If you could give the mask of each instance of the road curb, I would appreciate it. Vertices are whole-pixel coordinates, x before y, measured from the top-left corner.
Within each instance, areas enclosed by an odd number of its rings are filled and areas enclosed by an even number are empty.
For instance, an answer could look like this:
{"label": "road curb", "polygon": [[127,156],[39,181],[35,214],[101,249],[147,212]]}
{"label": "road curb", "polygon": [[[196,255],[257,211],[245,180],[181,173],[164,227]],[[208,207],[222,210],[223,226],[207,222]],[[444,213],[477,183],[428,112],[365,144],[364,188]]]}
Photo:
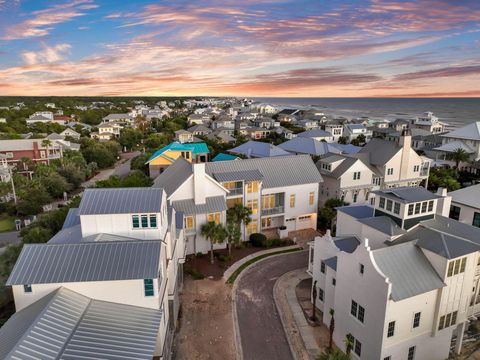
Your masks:
{"label": "road curb", "polygon": [[[243,360],[243,351],[241,343],[240,329],[239,329],[237,308],[236,304],[237,298],[237,288],[239,283],[243,276],[248,270],[254,266],[259,264],[264,261],[279,256],[292,254],[292,252],[288,253],[284,253],[272,255],[268,257],[263,258],[247,266],[237,277],[232,285],[232,316],[234,324],[234,334],[235,340],[236,360]],[[285,247],[283,248],[276,248],[277,251],[281,251],[278,249],[287,250],[291,247]],[[298,248],[298,246],[294,246],[290,248]],[[259,252],[256,257],[260,255]],[[300,252],[305,250],[299,250]]]}
{"label": "road curb", "polygon": [[303,311],[296,300],[296,287],[301,281],[310,277],[306,272],[306,268],[298,270],[294,270],[287,273],[278,278],[274,285],[273,292],[274,301],[282,323],[291,352],[295,360],[313,360],[319,353],[319,349],[314,337],[309,330],[310,328],[304,316]]}

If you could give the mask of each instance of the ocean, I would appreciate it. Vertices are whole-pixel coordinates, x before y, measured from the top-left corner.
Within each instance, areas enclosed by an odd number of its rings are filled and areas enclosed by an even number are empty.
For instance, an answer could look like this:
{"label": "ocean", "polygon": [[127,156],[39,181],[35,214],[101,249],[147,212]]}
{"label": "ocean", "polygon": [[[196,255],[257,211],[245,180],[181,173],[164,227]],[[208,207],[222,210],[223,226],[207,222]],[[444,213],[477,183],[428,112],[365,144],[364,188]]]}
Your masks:
{"label": "ocean", "polygon": [[350,119],[365,116],[377,120],[383,119],[390,120],[394,120],[398,118],[413,118],[419,116],[428,111],[432,112],[442,121],[446,122],[452,127],[460,127],[475,121],[480,121],[480,98],[265,98],[254,98],[255,101],[265,102],[277,105],[280,107],[311,107],[322,111],[329,116],[342,116]]}

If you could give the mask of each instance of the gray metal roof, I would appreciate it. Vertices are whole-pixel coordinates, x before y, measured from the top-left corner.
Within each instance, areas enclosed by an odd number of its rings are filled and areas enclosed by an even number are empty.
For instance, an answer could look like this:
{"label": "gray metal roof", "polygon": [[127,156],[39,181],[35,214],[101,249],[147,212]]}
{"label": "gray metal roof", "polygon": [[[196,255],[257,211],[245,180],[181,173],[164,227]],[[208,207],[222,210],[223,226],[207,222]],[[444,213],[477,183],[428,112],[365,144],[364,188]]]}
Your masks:
{"label": "gray metal roof", "polygon": [[70,228],[71,227],[80,224],[79,209],[80,208],[70,208],[67,214],[66,218],[62,227],[62,229]]}
{"label": "gray metal roof", "polygon": [[392,157],[400,151],[400,147],[396,142],[373,138],[359,151],[359,154],[369,153],[369,161],[372,165],[381,166],[385,165]]}
{"label": "gray metal roof", "polygon": [[332,137],[332,134],[329,132],[325,131],[321,129],[313,129],[311,130],[307,130],[296,135],[299,137],[307,138],[320,137]]}
{"label": "gray metal roof", "polygon": [[442,135],[444,137],[451,138],[468,139],[480,141],[480,121],[476,121],[465,126]]}
{"label": "gray metal roof", "polygon": [[192,164],[187,161],[184,158],[180,157],[161,174],[155,179],[152,187],[157,188],[163,188],[168,196],[169,196],[179,188],[193,173],[192,168]]}
{"label": "gray metal roof", "polygon": [[329,153],[339,153],[343,152],[330,144],[325,142],[315,140],[314,138],[306,137],[296,137],[279,145],[279,147],[283,149],[292,153],[297,153],[308,154],[316,156],[320,156]]}
{"label": "gray metal roof", "polygon": [[394,301],[398,301],[437,289],[445,286],[445,285],[421,250],[412,242],[396,245],[372,251],[375,262],[384,275],[388,278],[392,285],[392,291],[391,296]]}
{"label": "gray metal roof", "polygon": [[368,205],[351,205],[349,206],[345,206],[336,208],[337,211],[340,211],[345,213],[357,219],[368,218],[374,216],[374,208]]}
{"label": "gray metal roof", "polygon": [[324,260],[323,261],[327,266],[331,268],[335,271],[337,270],[337,256],[335,256]]}
{"label": "gray metal roof", "polygon": [[390,217],[386,216],[379,216],[373,217],[368,218],[358,219],[359,222],[377,230],[389,236],[395,236],[400,235],[406,233],[406,231],[398,226]]}
{"label": "gray metal roof", "polygon": [[172,204],[176,211],[182,212],[186,215],[200,214],[204,214],[223,211],[227,210],[226,202],[224,196],[217,196],[213,197],[206,197],[206,204],[195,204],[193,199],[173,201]]}
{"label": "gray metal roof", "polygon": [[244,181],[258,181],[263,179],[263,176],[259,170],[253,169],[254,170],[234,171],[230,172],[214,173],[213,175],[216,180],[220,182],[235,181],[243,180]]}
{"label": "gray metal roof", "polygon": [[162,315],[161,311],[152,309],[94,300],[65,288],[59,288],[26,308],[14,314],[0,330],[0,358],[5,359],[76,359],[84,358],[95,359],[151,359],[153,356]]}
{"label": "gray metal roof", "polygon": [[251,159],[246,159],[239,161],[233,161],[211,162],[206,163],[206,171],[211,177],[215,173],[251,170],[257,169],[263,176],[263,188],[272,188],[290,186],[303,184],[320,183],[322,180],[321,176],[309,155],[293,155],[289,156],[285,156]]}
{"label": "gray metal roof", "polygon": [[162,195],[162,188],[101,188],[99,189],[86,189],[82,197],[79,209],[79,215],[115,214],[144,213],[157,213],[161,211]]}
{"label": "gray metal roof", "polygon": [[[339,155],[335,155],[327,158],[326,157],[327,161],[324,161],[324,159],[319,160],[316,164],[317,168],[322,175],[323,176],[334,177],[332,178],[338,179],[347,171],[358,161],[364,163],[360,159]],[[326,163],[338,161],[342,160],[340,164],[335,167],[331,172],[325,169],[322,169],[322,163]]]}
{"label": "gray metal roof", "polygon": [[480,251],[480,229],[442,216],[437,215],[434,219],[422,222],[411,230],[406,234],[397,239],[396,243],[401,242],[401,243],[414,241],[419,246],[435,253],[447,259],[452,259],[475,252]]}
{"label": "gray metal roof", "polygon": [[360,243],[359,239],[354,236],[349,236],[347,237],[341,237],[335,238],[334,242],[336,247],[343,252],[352,253],[354,252]]}
{"label": "gray metal roof", "polygon": [[383,196],[385,196],[404,203],[419,202],[421,201],[434,200],[442,197],[441,196],[434,194],[423,187],[420,187],[403,187],[393,188],[381,190],[372,191],[372,193]]}
{"label": "gray metal roof", "polygon": [[70,226],[72,227],[63,228],[51,238],[48,242],[50,244],[74,243],[77,243],[82,241],[82,235],[81,224],[76,224],[78,225]]}
{"label": "gray metal roof", "polygon": [[480,209],[480,184],[479,184],[460,189],[447,194],[452,197],[452,202],[461,204],[469,206],[476,209]]}
{"label": "gray metal roof", "polygon": [[[289,153],[279,147],[269,143],[254,141],[249,141],[245,143],[229,150],[226,151],[237,154],[242,154],[248,157],[269,157],[290,155]],[[267,128],[263,130],[268,131]]]}
{"label": "gray metal roof", "polygon": [[161,243],[155,240],[137,241],[106,242],[86,242],[75,244],[25,244],[6,284],[11,285],[56,283],[75,282],[120,280],[152,278],[158,277],[159,262]]}

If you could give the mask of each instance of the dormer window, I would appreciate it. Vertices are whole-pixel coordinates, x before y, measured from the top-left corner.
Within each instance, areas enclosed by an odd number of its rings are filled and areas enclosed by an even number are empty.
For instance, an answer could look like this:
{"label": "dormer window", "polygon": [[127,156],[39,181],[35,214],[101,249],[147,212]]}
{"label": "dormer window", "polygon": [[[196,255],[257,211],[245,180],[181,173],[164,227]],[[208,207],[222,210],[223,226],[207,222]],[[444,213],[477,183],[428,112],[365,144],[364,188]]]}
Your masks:
{"label": "dormer window", "polygon": [[137,215],[132,215],[132,227],[133,229],[137,229],[144,228],[142,229],[151,228],[156,228],[158,227],[157,222],[157,215],[155,214],[139,214]]}

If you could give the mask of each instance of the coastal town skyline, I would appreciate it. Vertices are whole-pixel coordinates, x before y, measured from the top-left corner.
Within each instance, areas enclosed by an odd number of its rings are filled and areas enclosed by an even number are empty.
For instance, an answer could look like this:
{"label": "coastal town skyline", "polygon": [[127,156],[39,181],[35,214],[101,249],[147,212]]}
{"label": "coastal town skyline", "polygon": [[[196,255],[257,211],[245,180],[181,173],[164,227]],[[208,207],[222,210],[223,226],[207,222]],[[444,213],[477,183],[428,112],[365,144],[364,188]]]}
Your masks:
{"label": "coastal town skyline", "polygon": [[0,1],[0,95],[92,95],[96,96],[137,95],[193,95],[319,97],[471,97],[480,96],[480,47],[479,34],[480,2],[469,0],[452,2],[439,0],[401,1],[370,0],[366,1],[335,1],[320,4],[313,1],[204,1],[194,2],[137,1],[126,3],[95,0],[53,1]]}

